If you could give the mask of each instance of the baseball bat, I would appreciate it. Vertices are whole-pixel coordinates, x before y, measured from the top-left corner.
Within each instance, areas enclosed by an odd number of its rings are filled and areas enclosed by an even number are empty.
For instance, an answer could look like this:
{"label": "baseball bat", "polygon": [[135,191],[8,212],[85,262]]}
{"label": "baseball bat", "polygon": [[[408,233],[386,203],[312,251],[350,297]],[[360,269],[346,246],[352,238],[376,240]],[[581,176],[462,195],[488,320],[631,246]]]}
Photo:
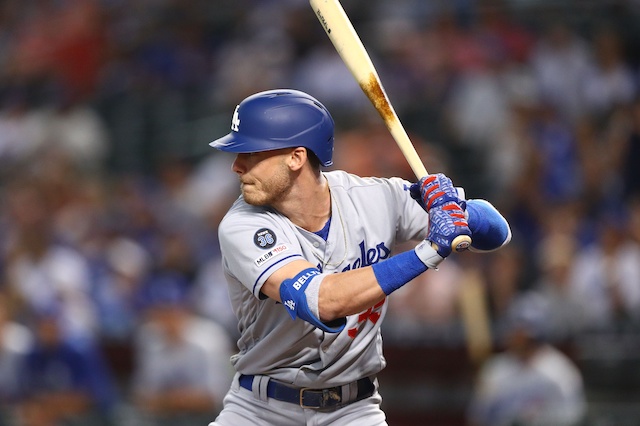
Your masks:
{"label": "baseball bat", "polygon": [[[420,179],[428,174],[425,167],[392,105],[385,91],[378,74],[364,46],[342,6],[338,0],[310,0],[311,5],[317,17],[335,48],[361,88],[381,116],[396,143],[404,155],[416,177]],[[456,251],[463,251],[471,245],[471,237],[461,234],[452,241],[452,249]]]}

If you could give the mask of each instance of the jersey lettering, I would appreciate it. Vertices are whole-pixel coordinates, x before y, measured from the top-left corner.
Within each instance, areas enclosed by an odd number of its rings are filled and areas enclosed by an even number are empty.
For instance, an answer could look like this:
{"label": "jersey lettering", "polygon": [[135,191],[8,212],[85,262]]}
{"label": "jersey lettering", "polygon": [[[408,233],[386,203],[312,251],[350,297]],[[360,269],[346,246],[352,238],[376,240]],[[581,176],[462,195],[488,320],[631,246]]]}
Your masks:
{"label": "jersey lettering", "polygon": [[373,265],[381,260],[388,258],[390,256],[391,250],[387,248],[384,242],[379,243],[373,248],[365,249],[365,244],[363,240],[359,245],[360,249],[360,258],[355,260],[352,264],[346,266],[342,271],[343,272],[350,270]]}
{"label": "jersey lettering", "polygon": [[239,115],[239,105],[235,107],[234,114],[233,114],[231,126],[231,130],[237,132],[239,131],[240,120]]}

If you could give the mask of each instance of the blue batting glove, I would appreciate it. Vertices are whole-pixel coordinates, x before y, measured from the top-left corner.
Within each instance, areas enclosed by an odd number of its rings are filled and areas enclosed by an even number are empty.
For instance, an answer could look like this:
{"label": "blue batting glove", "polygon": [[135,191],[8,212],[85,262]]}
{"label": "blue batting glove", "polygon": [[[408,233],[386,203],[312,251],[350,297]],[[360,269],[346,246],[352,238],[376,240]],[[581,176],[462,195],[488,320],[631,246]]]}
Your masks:
{"label": "blue batting glove", "polygon": [[429,175],[422,178],[417,182],[411,185],[409,189],[411,197],[417,201],[425,211],[429,212],[430,209],[437,207],[449,202],[454,202],[460,205],[464,209],[463,202],[458,195],[458,191],[453,185],[452,180],[442,173]]}
{"label": "blue batting glove", "polygon": [[430,241],[433,247],[442,258],[446,258],[454,250],[459,252],[468,249],[471,242],[471,233],[464,212],[455,201],[450,201],[443,204],[439,204],[429,209],[429,228],[426,240]]}

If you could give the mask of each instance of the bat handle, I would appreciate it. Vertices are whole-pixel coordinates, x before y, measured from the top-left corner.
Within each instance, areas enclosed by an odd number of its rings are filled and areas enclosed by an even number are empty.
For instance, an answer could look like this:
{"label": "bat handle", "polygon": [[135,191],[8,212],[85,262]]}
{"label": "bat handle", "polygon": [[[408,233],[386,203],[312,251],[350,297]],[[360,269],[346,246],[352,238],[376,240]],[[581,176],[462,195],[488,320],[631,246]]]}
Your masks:
{"label": "bat handle", "polygon": [[[466,250],[470,247],[472,241],[470,237],[466,235],[460,235],[453,239],[451,243],[451,247],[452,251],[458,252],[462,252]],[[432,248],[437,251],[439,247],[435,243],[431,243]]]}
{"label": "bat handle", "polygon": [[453,251],[458,252],[462,252],[466,250],[470,247],[472,240],[470,236],[466,235],[460,235],[453,239],[453,240],[451,244],[451,247]]}

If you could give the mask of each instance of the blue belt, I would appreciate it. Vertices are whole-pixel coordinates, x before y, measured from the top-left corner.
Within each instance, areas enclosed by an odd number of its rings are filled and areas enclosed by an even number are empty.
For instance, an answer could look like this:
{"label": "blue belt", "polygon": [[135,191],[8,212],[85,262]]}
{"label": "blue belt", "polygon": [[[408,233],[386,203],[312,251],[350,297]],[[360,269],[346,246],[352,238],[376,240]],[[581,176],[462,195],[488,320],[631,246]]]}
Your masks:
{"label": "blue belt", "polygon": [[[375,386],[372,380],[368,378],[364,378],[357,381],[357,391],[356,395],[351,395],[348,400],[343,400],[342,390],[342,386],[321,389],[299,388],[290,386],[270,379],[267,386],[267,396],[274,399],[299,405],[303,408],[308,408],[321,410],[337,408],[372,396],[375,391]],[[254,378],[254,375],[241,375],[239,379],[240,386],[251,391]]]}

